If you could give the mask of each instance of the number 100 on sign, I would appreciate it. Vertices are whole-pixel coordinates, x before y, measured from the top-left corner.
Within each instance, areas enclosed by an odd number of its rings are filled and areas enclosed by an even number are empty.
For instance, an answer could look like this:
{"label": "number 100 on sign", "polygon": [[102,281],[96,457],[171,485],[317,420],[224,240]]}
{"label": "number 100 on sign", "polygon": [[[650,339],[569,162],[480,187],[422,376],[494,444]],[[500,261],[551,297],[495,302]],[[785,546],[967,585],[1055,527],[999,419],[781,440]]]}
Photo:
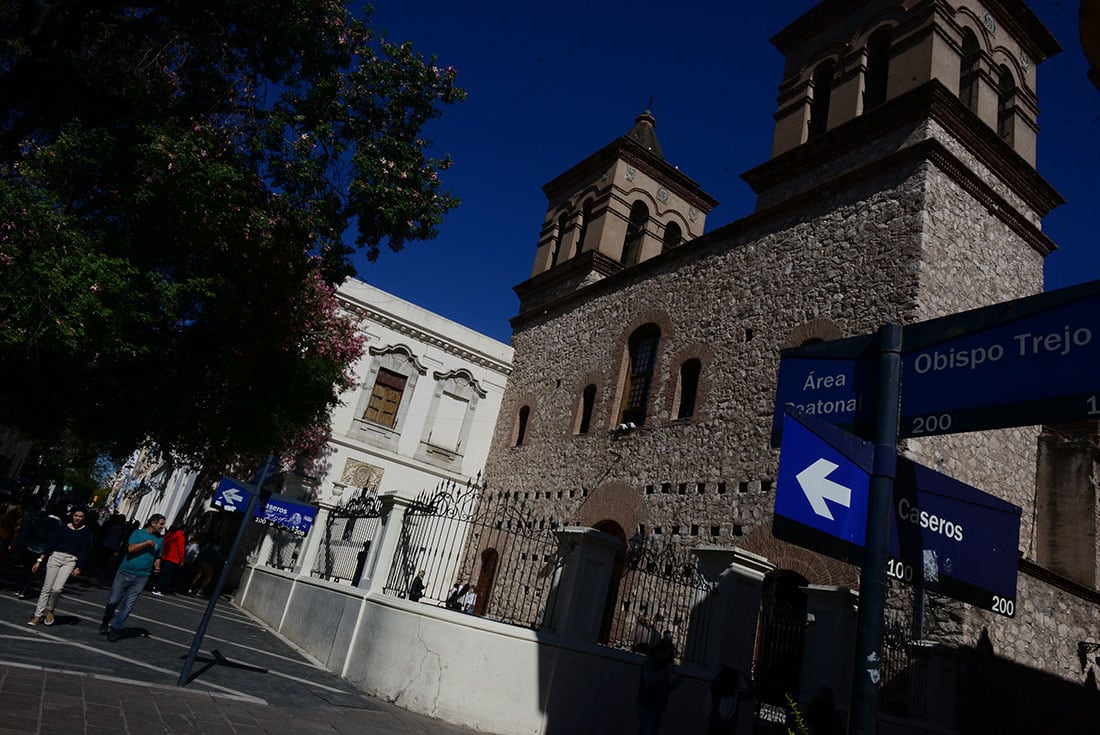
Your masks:
{"label": "number 100 on sign", "polygon": [[[1012,597],[1005,597],[950,578],[925,579],[924,586],[926,590],[948,595],[956,599],[1007,617],[1015,617],[1016,598]],[[915,567],[891,556],[887,561],[886,572],[889,578],[912,585],[918,577]]]}

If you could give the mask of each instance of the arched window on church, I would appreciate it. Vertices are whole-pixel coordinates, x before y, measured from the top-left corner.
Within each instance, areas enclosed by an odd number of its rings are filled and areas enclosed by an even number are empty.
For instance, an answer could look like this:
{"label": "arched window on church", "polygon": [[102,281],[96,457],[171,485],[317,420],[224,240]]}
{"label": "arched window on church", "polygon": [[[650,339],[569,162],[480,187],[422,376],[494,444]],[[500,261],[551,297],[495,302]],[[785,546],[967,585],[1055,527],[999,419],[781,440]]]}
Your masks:
{"label": "arched window on church", "polygon": [[808,137],[813,138],[821,135],[827,130],[831,92],[834,70],[834,63],[829,59],[819,64],[814,71],[811,82],[812,94],[808,132]]}
{"label": "arched window on church", "polygon": [[867,64],[863,97],[863,111],[868,111],[886,102],[888,84],[891,38],[892,34],[890,28],[885,27],[877,30],[869,37],[867,51]]}
{"label": "arched window on church", "polygon": [[977,40],[973,32],[969,29],[964,29],[962,43],[962,54],[960,67],[959,94],[960,101],[972,111],[977,113],[978,93],[978,80],[981,54]]}
{"label": "arched window on church", "polygon": [[621,264],[627,267],[637,264],[640,257],[642,244],[649,217],[649,210],[643,202],[637,200],[632,206],[622,253]]}
{"label": "arched window on church", "polygon": [[559,260],[563,255],[562,250],[564,243],[565,232],[568,224],[568,215],[564,213],[558,217],[555,238],[553,246],[551,262],[551,268],[558,264]]}
{"label": "arched window on church", "polygon": [[530,407],[525,405],[520,410],[518,414],[514,446],[520,447],[524,444],[530,413]]}
{"label": "arched window on church", "polygon": [[592,200],[590,199],[585,201],[582,207],[580,229],[579,235],[577,239],[574,254],[576,256],[581,254],[592,216]]}
{"label": "arched window on church", "polygon": [[662,243],[662,253],[678,246],[683,242],[682,230],[677,223],[673,222],[666,226]]}
{"label": "arched window on church", "polygon": [[677,419],[683,419],[689,418],[694,415],[701,368],[701,360],[693,358],[684,362],[680,368],[680,379],[679,402],[677,412]]}
{"label": "arched window on church", "polygon": [[998,135],[1009,145],[1013,145],[1014,121],[1014,106],[1016,87],[1014,79],[1009,69],[1002,65],[999,70],[998,81],[998,110],[997,127]]}
{"label": "arched window on church", "polygon": [[593,411],[597,392],[597,388],[595,384],[590,384],[585,387],[581,397],[581,402],[576,433],[579,434],[587,434],[590,430]]}
{"label": "arched window on church", "polygon": [[660,330],[657,325],[650,323],[639,328],[631,335],[628,345],[628,354],[629,362],[620,411],[619,423],[632,423],[638,426],[644,426],[660,338]]}

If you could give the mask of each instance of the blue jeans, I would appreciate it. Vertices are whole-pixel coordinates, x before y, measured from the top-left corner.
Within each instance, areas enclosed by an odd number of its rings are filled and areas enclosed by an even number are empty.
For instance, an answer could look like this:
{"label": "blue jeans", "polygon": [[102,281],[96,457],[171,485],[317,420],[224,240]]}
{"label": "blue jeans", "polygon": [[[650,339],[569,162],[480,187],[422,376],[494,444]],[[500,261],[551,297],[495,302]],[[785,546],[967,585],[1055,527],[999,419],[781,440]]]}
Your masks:
{"label": "blue jeans", "polygon": [[148,580],[148,575],[136,575],[120,569],[116,574],[107,602],[103,622],[109,624],[111,628],[117,632],[121,630],[136,601]]}

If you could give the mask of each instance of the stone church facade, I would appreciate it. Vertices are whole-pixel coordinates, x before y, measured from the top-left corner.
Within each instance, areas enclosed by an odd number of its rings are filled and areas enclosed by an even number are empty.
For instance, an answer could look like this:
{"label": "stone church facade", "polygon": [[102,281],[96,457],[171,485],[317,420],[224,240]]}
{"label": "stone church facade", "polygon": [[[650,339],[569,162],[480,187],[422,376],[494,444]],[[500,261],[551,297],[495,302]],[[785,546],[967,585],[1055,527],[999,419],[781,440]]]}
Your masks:
{"label": "stone church facade", "polygon": [[[758,555],[807,584],[858,589],[858,569],[775,539],[770,531],[778,457],[769,440],[780,350],[810,342],[870,333],[886,322],[908,324],[1043,291],[1043,258],[1056,247],[1041,229],[1041,218],[1063,201],[1034,168],[1039,112],[1035,66],[1061,48],[1022,0],[824,0],[771,39],[785,57],[771,158],[743,175],[758,196],[755,213],[705,234],[703,224],[717,202],[663,158],[653,116],[642,113],[631,130],[544,186],[549,203],[529,279],[516,287],[521,307],[513,321],[515,357],[486,469],[491,491],[524,497],[550,527],[593,526],[625,539],[639,535],[684,547],[728,546]],[[1078,655],[1080,643],[1100,638],[1095,446],[1085,439],[1042,434],[1040,426],[902,441],[898,448],[913,459],[1022,507],[1017,615],[1009,618],[930,596],[924,637],[966,651],[989,651],[1004,671],[1031,671],[1053,692],[1094,679],[1093,666]],[[1071,523],[1080,546],[1053,541],[1059,523]],[[909,603],[899,586],[891,597],[900,610]],[[1071,455],[1073,471],[1058,469]]]}

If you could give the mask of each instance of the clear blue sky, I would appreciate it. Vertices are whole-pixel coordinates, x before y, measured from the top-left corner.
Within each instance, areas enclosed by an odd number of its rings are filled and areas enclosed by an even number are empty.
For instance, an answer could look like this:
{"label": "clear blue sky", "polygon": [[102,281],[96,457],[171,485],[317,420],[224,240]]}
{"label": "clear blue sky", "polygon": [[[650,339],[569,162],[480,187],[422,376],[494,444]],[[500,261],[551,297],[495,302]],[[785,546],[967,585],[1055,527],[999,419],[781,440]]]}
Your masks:
{"label": "clear blue sky", "polygon": [[[768,39],[816,2],[739,3],[722,0],[576,2],[567,0],[546,4],[485,0],[469,3],[433,0],[403,3],[392,0],[376,5],[375,24],[393,41],[411,40],[418,51],[458,70],[458,81],[469,93],[468,101],[449,108],[427,129],[436,153],[450,153],[456,162],[444,181],[463,201],[446,219],[436,240],[408,245],[401,253],[383,252],[376,264],[358,258],[359,278],[395,295],[506,342],[519,304],[511,288],[529,277],[546,204],[541,185],[631,128],[636,114],[651,106],[665,157],[721,202],[707,220],[707,232],[751,213],[755,197],[738,175],[768,159],[782,59]],[[1079,0],[1030,0],[1030,5],[1063,46],[1063,52],[1038,66],[1040,117],[1038,169],[1068,202],[1045,219],[1043,228],[1061,248],[1046,259],[1047,289],[1100,278],[1100,263],[1093,226],[1100,186],[1100,93],[1088,82],[1078,36]]]}

